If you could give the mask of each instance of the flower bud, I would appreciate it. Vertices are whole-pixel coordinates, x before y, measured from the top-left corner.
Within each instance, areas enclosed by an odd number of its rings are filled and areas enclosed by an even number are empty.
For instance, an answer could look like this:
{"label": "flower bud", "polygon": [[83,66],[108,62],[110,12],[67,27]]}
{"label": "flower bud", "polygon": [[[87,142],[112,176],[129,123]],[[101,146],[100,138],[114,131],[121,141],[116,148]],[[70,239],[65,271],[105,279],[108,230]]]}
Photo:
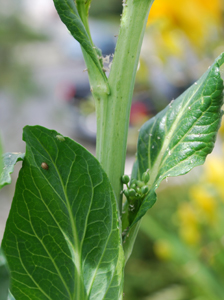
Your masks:
{"label": "flower bud", "polygon": [[129,189],[128,191],[127,189],[123,191],[123,193],[126,197],[127,199],[129,196]]}
{"label": "flower bud", "polygon": [[123,175],[121,179],[121,180],[123,184],[127,184],[128,183],[130,179],[128,175]]}
{"label": "flower bud", "polygon": [[139,180],[137,182],[137,186],[140,187],[144,186],[144,182]]}
{"label": "flower bud", "polygon": [[148,172],[144,172],[142,176],[142,179],[146,185],[147,181],[148,182],[150,177]]}
{"label": "flower bud", "polygon": [[136,191],[135,190],[131,188],[130,190],[129,188],[129,197],[134,197],[136,193]]}
{"label": "flower bud", "polygon": [[144,195],[148,193],[149,189],[149,187],[147,186],[143,186],[141,189],[142,194],[144,194]]}

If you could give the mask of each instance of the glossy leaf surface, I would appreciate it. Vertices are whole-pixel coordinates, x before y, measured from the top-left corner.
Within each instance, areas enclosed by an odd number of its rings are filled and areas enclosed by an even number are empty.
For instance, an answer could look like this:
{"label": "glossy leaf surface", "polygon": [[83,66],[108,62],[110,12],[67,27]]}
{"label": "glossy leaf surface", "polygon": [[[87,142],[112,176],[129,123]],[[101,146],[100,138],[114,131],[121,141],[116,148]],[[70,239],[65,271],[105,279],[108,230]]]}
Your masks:
{"label": "glossy leaf surface", "polygon": [[170,176],[176,176],[184,174],[188,172],[194,167],[203,164],[207,155],[212,151],[220,124],[222,113],[221,109],[223,102],[223,81],[220,75],[220,67],[224,61],[224,54],[222,54],[201,78],[174,101],[169,104],[166,108],[153,118],[146,122],[140,130],[137,151],[137,155],[139,167],[138,174],[139,179],[145,171],[149,168],[150,179],[148,184],[150,191],[144,200],[132,224],[137,222],[156,201],[156,196],[155,191],[163,179]]}
{"label": "glossy leaf surface", "polygon": [[0,300],[7,300],[8,296],[8,292],[10,281],[10,276],[7,264],[7,262],[3,253],[2,249],[0,247]]}
{"label": "glossy leaf surface", "polygon": [[[105,173],[96,159],[85,148],[66,137],[58,139],[59,134],[52,130],[48,130],[39,126],[25,127],[23,137],[26,143],[26,153],[22,168],[17,182],[16,189],[2,244],[11,271],[12,281],[11,291],[16,300],[37,299],[65,300],[76,299],[82,300],[93,299],[119,299],[122,294],[123,260],[123,252],[121,244],[117,207],[113,191]],[[47,164],[48,168],[43,168],[43,163]]]}
{"label": "glossy leaf surface", "polygon": [[11,183],[11,178],[10,174],[12,174],[14,169],[14,165],[19,161],[22,161],[24,158],[24,153],[12,153],[8,152],[3,155],[3,170],[0,176],[0,189],[4,186]]}

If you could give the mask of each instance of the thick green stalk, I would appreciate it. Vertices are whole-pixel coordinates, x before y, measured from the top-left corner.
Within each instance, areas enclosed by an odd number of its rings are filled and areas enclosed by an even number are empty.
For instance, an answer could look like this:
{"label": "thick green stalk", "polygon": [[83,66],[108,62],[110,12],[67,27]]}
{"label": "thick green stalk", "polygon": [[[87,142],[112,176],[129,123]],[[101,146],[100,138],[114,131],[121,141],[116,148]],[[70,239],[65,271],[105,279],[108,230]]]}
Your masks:
{"label": "thick green stalk", "polygon": [[[99,71],[96,66],[83,47],[82,48],[83,55],[86,64],[89,77],[90,84],[90,88],[96,104],[97,126],[97,136],[102,136],[101,129],[102,131],[102,124],[103,120],[101,116],[102,109],[101,108],[103,102],[107,101],[107,97],[110,92],[108,81],[105,74],[102,75]],[[93,47],[98,55],[100,64],[101,62],[101,58],[102,54],[100,50],[95,47],[92,39],[89,27],[88,19],[89,11],[91,0],[76,0],[76,5],[81,19],[89,36],[91,42]]]}
{"label": "thick green stalk", "polygon": [[128,130],[131,104],[133,93],[135,79],[140,53],[142,42],[150,8],[154,0],[127,0],[125,4],[121,21],[121,26],[116,48],[115,54],[109,78],[110,93],[107,98],[102,99],[97,111],[98,117],[102,120],[98,122],[97,147],[97,157],[109,177],[115,192],[120,210],[122,205],[120,192],[121,190],[121,176],[123,175],[125,162]]}

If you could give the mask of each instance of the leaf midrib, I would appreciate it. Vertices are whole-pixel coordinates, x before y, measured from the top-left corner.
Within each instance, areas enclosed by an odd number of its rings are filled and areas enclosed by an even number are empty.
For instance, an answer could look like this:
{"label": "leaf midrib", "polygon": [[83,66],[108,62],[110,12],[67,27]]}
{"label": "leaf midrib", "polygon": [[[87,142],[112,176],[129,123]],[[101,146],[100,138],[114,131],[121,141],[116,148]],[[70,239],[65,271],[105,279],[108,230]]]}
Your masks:
{"label": "leaf midrib", "polygon": [[[177,116],[172,125],[169,132],[167,133],[166,131],[166,136],[165,136],[163,145],[157,157],[150,173],[150,179],[148,184],[150,188],[153,184],[158,174],[158,171],[161,165],[162,159],[163,156],[166,150],[175,131],[176,127],[183,115],[186,109],[186,108],[189,104],[194,96],[198,91],[202,84],[200,84],[196,90],[194,92],[186,103],[182,108],[181,112],[178,113]],[[151,140],[148,146],[148,155],[150,155],[151,149],[150,151],[151,142]]]}
{"label": "leaf midrib", "polygon": [[[69,289],[59,269],[54,260],[45,246],[45,245],[42,241],[38,236],[33,226],[31,221],[30,214],[29,215],[29,221],[32,229],[35,234],[36,237],[42,245],[48,255],[54,266],[61,280],[67,291],[71,298],[71,294]],[[53,219],[57,225],[59,229],[63,232],[62,228],[60,226],[50,210],[49,211],[49,207],[46,204],[40,192],[38,187],[37,186],[33,177],[32,175],[32,179],[35,186],[39,193],[39,198],[40,198],[42,202],[45,206]],[[44,176],[46,181],[47,181],[52,188],[53,190],[53,188],[50,184],[46,177]],[[29,214],[29,208],[27,207],[27,210]],[[26,205],[27,206],[27,205],[25,201],[24,201]]]}
{"label": "leaf midrib", "polygon": [[[73,245],[68,238],[64,240],[69,241],[70,245],[69,250],[72,246],[74,256],[71,257],[75,257],[74,263],[76,267],[77,273],[76,271],[75,281],[77,278],[78,282],[74,285],[77,287],[81,288],[83,283],[78,280],[82,278],[81,273],[82,268],[81,259],[81,252],[80,250],[83,243],[83,238],[80,244],[75,226],[73,217],[71,210],[70,204],[65,189],[62,178],[61,177],[57,167],[48,151],[47,150],[41,143],[37,137],[36,136],[37,141],[38,141],[40,146],[45,150],[49,157],[44,157],[47,159],[51,158],[50,159],[58,175],[66,200],[67,207],[72,225],[74,225],[74,227],[72,227],[73,235],[74,240],[76,245],[78,246],[76,252]],[[48,206],[45,204],[43,198],[42,201],[47,208],[52,217],[53,218],[60,229],[63,235],[63,236],[67,236],[62,229],[52,214],[49,210]],[[62,201],[64,202],[62,198],[61,197],[50,183],[46,177],[43,173],[41,173],[52,189],[58,196],[61,200]],[[81,299],[81,291],[76,289],[76,291],[75,291],[72,299]],[[103,255],[105,252],[106,246],[108,242],[111,235],[112,234],[110,234],[107,239],[101,259],[102,260]],[[90,177],[92,189],[94,190],[97,186],[101,184],[101,182],[99,183],[94,187],[92,181],[91,177]],[[91,287],[94,281],[95,276],[97,272],[97,268],[95,272],[95,274],[92,279],[90,286]],[[70,168],[70,170],[75,162],[76,161],[73,161]],[[75,151],[68,146],[70,145],[67,145],[71,150],[73,152]],[[70,176],[71,172],[69,172],[67,179]],[[84,231],[86,232],[87,227],[86,225]],[[91,289],[91,288],[90,288],[87,294],[90,293]],[[58,156],[58,152],[55,160],[56,161]],[[79,263],[78,267],[76,262],[80,262]],[[93,196],[93,192],[91,202],[92,203]],[[90,211],[89,209],[88,214],[89,216]],[[84,239],[85,234],[84,232],[83,237]],[[88,164],[86,164],[86,165],[88,169]],[[43,156],[42,152],[40,154]]]}

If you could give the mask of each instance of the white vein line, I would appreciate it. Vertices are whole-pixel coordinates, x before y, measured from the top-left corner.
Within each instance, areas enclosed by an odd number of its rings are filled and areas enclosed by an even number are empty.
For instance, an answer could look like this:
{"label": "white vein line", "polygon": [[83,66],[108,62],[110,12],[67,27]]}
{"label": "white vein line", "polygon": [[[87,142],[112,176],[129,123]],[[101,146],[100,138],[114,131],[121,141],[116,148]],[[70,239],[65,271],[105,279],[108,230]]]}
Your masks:
{"label": "white vein line", "polygon": [[[181,138],[170,150],[174,151],[176,147],[177,147],[182,143],[184,143],[183,139],[187,137],[189,133],[189,132],[194,126],[194,124],[198,122],[204,115],[205,114],[207,113],[207,110],[209,110],[211,106],[211,104],[207,109],[202,112],[201,113],[200,117],[195,119],[195,121],[194,121],[192,126],[189,129]],[[168,153],[164,158],[163,162],[165,163],[168,157]],[[206,136],[210,134],[215,133],[215,130],[214,132],[210,132],[206,134]],[[206,143],[208,142],[204,142],[200,140],[198,141],[197,142],[208,144]],[[210,125],[211,125],[218,121],[216,119],[215,121],[209,124]],[[193,141],[186,141],[186,143],[195,142],[195,140]],[[168,143],[169,144],[172,138],[171,137]],[[202,150],[200,149],[198,150],[197,151],[198,151]],[[203,126],[205,125],[200,125]],[[196,150],[194,151],[196,152]],[[173,137],[173,134],[172,135]]]}
{"label": "white vein line", "polygon": [[[79,278],[80,278],[81,270],[81,264],[80,249],[80,245],[78,235],[76,229],[75,222],[73,216],[72,210],[71,209],[70,204],[67,193],[64,186],[63,181],[60,174],[58,169],[56,165],[52,159],[51,160],[52,162],[58,175],[58,177],[61,183],[61,187],[62,187],[67,205],[68,212],[69,214],[69,218],[73,234],[74,241],[78,249],[77,251],[75,250],[74,245],[72,245],[73,253],[74,251],[75,261],[73,261],[76,267],[75,270],[76,273],[75,280]],[[81,287],[79,283],[77,287],[76,294],[74,291],[73,300],[76,295],[79,299],[80,292],[80,288],[82,288],[82,285]],[[49,157],[51,157],[50,155],[44,146],[42,146],[49,155]]]}
{"label": "white vein line", "polygon": [[[70,296],[70,292],[68,287],[65,281],[64,280],[63,276],[61,274],[59,269],[47,248],[46,248],[44,243],[41,240],[37,234],[31,220],[33,218],[31,218],[29,209],[25,200],[23,196],[23,198],[24,202],[27,207],[28,215],[29,213],[30,224],[33,231],[36,236],[36,237],[43,247],[48,255],[54,266],[59,276],[67,291]],[[37,186],[36,185],[34,179],[33,182],[39,192],[40,198],[44,204],[44,201],[40,192]],[[33,175],[32,178],[33,180]],[[49,209],[48,210],[49,212]]]}
{"label": "white vein line", "polygon": [[[174,121],[167,136],[159,153],[152,168],[151,173],[152,175],[154,174],[154,176],[152,176],[151,177],[149,182],[148,185],[151,186],[155,180],[156,176],[154,173],[157,173],[155,170],[159,170],[159,165],[160,167],[162,157],[164,154],[175,131],[175,129],[177,125],[182,117],[187,107],[195,95],[198,91],[202,84],[200,84],[197,89],[193,92],[191,97],[188,98],[188,101],[186,101],[185,105],[182,106],[182,114],[178,113],[175,120]],[[183,101],[187,98],[187,94],[186,94]],[[197,101],[198,101],[202,98],[200,97]],[[198,120],[197,118],[196,120]]]}
{"label": "white vein line", "polygon": [[26,268],[21,258],[20,251],[18,245],[17,237],[15,235],[16,241],[16,247],[19,255],[19,259],[23,268],[26,272],[26,273],[38,288],[42,293],[44,295],[49,299],[52,300],[42,289],[39,285],[29,273]]}
{"label": "white vein line", "polygon": [[[88,292],[88,296],[91,290],[95,279],[97,274],[97,272],[104,256],[105,252],[106,252],[108,243],[111,237],[113,231],[116,230],[117,230],[115,226],[114,222],[117,222],[114,219],[114,215],[113,217],[114,212],[113,205],[111,205],[112,209],[112,223],[110,232],[110,236],[109,234],[108,237],[105,243],[104,249],[101,256],[101,259],[99,260],[97,268],[95,269],[94,276],[92,278],[92,284],[91,282]],[[110,274],[111,272],[111,277],[113,278],[115,271],[116,273],[116,267],[112,273],[112,269],[111,271]],[[118,254],[117,256],[117,261],[118,259]]]}
{"label": "white vein line", "polygon": [[[111,279],[109,285],[108,283],[108,287],[106,291],[103,299],[105,299],[105,296],[107,296],[107,294],[110,288],[113,287],[112,285],[111,287],[111,284],[115,277],[116,275],[118,278],[118,274],[119,275],[117,271],[117,267],[119,262],[119,255],[118,253],[118,257],[116,266],[115,271],[112,278]],[[120,287],[118,285],[113,286],[115,287]]]}
{"label": "white vein line", "polygon": [[88,219],[91,211],[91,207],[93,203],[94,194],[95,188],[94,189],[92,179],[89,172],[89,167],[87,162],[85,159],[87,170],[87,172],[89,179],[90,180],[92,189],[90,190],[92,191],[91,194],[91,198],[89,203],[89,207],[86,218],[85,219],[85,225],[83,231],[82,240],[80,242],[80,249],[82,249],[84,240],[85,238],[86,233],[88,225]]}

